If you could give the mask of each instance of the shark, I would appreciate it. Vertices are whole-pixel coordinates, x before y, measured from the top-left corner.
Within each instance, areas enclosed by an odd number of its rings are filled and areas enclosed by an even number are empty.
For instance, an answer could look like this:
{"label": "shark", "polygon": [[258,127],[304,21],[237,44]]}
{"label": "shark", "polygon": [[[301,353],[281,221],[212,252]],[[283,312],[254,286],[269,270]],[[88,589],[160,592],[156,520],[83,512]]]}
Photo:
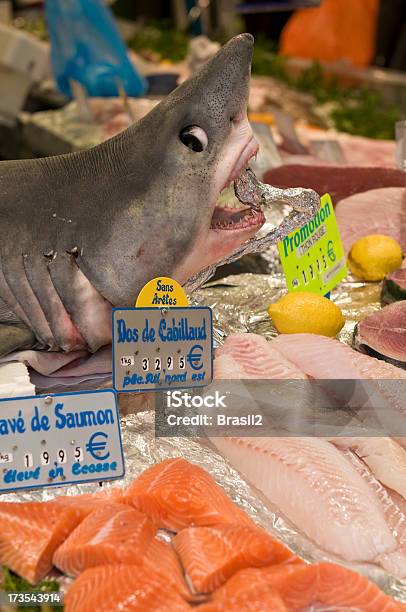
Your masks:
{"label": "shark", "polygon": [[[144,284],[158,276],[169,276],[184,285],[233,254],[238,257],[243,245],[249,244],[265,221],[260,184],[247,174],[247,167],[259,149],[246,114],[254,39],[250,34],[241,34],[232,39],[197,73],[178,87],[139,121],[111,139],[91,149],[47,158],[0,162],[0,356],[25,348],[69,352],[85,349],[92,353],[111,342],[111,311],[113,307],[131,307]],[[219,201],[220,193],[234,182],[239,208],[225,206]],[[272,196],[284,199],[281,190]]]}

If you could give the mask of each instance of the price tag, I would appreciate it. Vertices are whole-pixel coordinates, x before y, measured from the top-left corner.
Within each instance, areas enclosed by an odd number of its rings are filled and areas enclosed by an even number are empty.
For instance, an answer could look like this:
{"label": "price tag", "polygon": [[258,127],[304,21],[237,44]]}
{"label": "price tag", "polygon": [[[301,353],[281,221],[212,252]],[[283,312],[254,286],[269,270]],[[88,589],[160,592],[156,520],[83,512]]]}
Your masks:
{"label": "price tag", "polygon": [[321,199],[320,207],[315,217],[301,228],[294,231],[285,238],[277,245],[289,291],[305,291],[325,295],[335,287],[347,274],[346,259],[330,195],[326,193]]}
{"label": "price tag", "polygon": [[199,387],[210,384],[212,377],[212,316],[211,309],[207,307],[189,307],[161,309],[154,307],[113,309],[113,385],[116,390],[122,392],[147,391],[160,391],[168,389]]}
{"label": "price tag", "polygon": [[0,400],[0,492],[94,481],[100,481],[121,478],[124,474],[124,463],[116,396],[112,390],[97,391],[6,399]]}
{"label": "price tag", "polygon": [[169,277],[157,277],[148,282],[141,290],[137,298],[136,307],[155,307],[159,308],[166,307],[185,307],[189,305],[188,299],[184,289],[177,281]]}

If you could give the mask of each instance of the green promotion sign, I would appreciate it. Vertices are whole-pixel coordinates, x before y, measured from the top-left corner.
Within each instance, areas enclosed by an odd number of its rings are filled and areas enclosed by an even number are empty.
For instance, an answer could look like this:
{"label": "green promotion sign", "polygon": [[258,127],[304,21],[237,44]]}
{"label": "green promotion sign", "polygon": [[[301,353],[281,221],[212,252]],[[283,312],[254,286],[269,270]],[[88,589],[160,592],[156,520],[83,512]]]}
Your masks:
{"label": "green promotion sign", "polygon": [[347,275],[346,258],[337,223],[331,198],[329,194],[324,194],[321,199],[320,207],[315,217],[301,228],[294,231],[277,244],[289,291],[305,291],[318,294],[325,295],[329,292]]}

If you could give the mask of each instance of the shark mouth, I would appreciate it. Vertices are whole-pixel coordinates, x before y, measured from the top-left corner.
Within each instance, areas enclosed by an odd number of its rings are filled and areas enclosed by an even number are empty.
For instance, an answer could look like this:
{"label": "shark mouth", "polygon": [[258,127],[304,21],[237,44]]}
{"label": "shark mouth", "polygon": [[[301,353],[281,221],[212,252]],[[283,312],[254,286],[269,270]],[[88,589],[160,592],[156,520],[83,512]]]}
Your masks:
{"label": "shark mouth", "polygon": [[253,172],[246,166],[249,162],[257,153],[258,147],[253,139],[251,139],[239,161],[235,165],[225,186],[221,191],[212,215],[210,229],[220,231],[257,230],[262,226],[265,221],[265,216],[262,210],[261,194],[257,193],[247,195],[248,175]]}
{"label": "shark mouth", "polygon": [[[231,231],[252,229],[261,227],[265,221],[265,216],[262,210],[253,206],[249,206],[237,197],[238,190],[236,188],[236,182],[232,181],[230,185],[222,190],[216,204],[211,221],[211,229]],[[243,170],[242,176],[247,171]]]}

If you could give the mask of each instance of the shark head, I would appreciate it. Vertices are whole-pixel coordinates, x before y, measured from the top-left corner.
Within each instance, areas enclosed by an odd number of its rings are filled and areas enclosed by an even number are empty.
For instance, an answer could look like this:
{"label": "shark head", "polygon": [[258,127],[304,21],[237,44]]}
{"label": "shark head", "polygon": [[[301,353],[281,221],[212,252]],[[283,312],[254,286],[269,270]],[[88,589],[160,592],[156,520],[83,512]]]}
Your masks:
{"label": "shark head", "polygon": [[247,115],[247,106],[251,63],[253,48],[253,37],[247,33],[234,38],[220,50],[198,75],[178,89],[170,103],[180,109],[187,101],[187,111],[180,118],[177,147],[179,163],[183,165],[186,192],[182,194],[191,225],[190,230],[194,235],[173,273],[182,283],[202,269],[224,258],[256,233],[265,220],[263,213],[246,206],[234,207],[228,206],[227,198],[220,198],[222,192],[243,172],[258,149]]}
{"label": "shark head", "polygon": [[[0,298],[17,319],[29,329],[40,346],[68,351],[84,347],[95,350],[111,340],[111,306],[133,306],[140,289],[155,276],[171,276],[182,283],[209,266],[225,258],[255,234],[264,221],[264,216],[257,208],[247,205],[232,208],[219,204],[220,192],[244,172],[257,147],[247,116],[247,104],[253,43],[252,35],[243,34],[231,40],[202,69],[152,109],[150,113],[115,137],[90,150],[49,158],[1,163],[0,173]],[[27,342],[25,330],[17,345],[7,331],[4,350]],[[13,238],[16,227],[19,235],[18,249]]]}
{"label": "shark head", "polygon": [[[247,103],[249,91],[250,69],[254,42],[251,34],[242,34],[232,39],[194,76],[182,84],[138,123],[124,133],[123,139],[128,167],[133,168],[135,185],[130,187],[136,195],[132,204],[133,210],[143,229],[142,244],[137,250],[139,264],[144,262],[148,270],[145,281],[163,272],[183,283],[200,270],[222,259],[255,234],[264,222],[264,214],[245,205],[236,205],[235,197],[231,207],[219,201],[220,195],[246,167],[258,149],[247,115]],[[121,225],[120,233],[122,236],[122,218],[116,217]],[[152,238],[159,240],[160,249]]]}

